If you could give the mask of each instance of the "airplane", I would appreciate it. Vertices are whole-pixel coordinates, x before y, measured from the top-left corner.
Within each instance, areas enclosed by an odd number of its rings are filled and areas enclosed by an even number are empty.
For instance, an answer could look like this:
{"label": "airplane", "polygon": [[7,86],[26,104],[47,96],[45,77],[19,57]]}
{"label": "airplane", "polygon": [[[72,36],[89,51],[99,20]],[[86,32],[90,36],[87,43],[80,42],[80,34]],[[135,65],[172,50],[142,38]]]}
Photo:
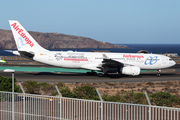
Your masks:
{"label": "airplane", "polygon": [[82,69],[91,70],[91,72],[87,72],[87,74],[92,74],[96,75],[97,73],[94,71],[99,71],[103,73],[97,75],[100,76],[107,76],[109,72],[110,73],[116,73],[135,76],[139,75],[141,70],[156,70],[158,71],[157,75],[160,76],[160,73],[161,69],[169,68],[169,67],[173,66],[177,63],[174,61],[169,57],[163,55],[155,54],[133,53],[113,53],[93,52],[89,52],[57,51],[50,51],[40,46],[18,21],[14,20],[9,20],[9,22],[15,41],[18,50],[17,51],[13,51],[13,54],[21,56],[38,62],[62,68],[78,69]]}
{"label": "airplane", "polygon": [[4,59],[3,61],[0,57],[0,64],[5,64],[6,62]]}

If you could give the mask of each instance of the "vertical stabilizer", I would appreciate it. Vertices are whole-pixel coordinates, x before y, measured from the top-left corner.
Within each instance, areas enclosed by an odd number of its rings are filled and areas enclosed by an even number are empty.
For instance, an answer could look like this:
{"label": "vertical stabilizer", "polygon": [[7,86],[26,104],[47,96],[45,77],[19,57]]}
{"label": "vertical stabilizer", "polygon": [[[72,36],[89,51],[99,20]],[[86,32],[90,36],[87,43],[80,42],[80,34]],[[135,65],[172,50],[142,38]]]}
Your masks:
{"label": "vertical stabilizer", "polygon": [[10,26],[15,40],[17,48],[18,48],[18,51],[24,51],[28,52],[33,51],[49,51],[45,49],[40,46],[33,38],[23,27],[18,21],[14,20],[9,20]]}

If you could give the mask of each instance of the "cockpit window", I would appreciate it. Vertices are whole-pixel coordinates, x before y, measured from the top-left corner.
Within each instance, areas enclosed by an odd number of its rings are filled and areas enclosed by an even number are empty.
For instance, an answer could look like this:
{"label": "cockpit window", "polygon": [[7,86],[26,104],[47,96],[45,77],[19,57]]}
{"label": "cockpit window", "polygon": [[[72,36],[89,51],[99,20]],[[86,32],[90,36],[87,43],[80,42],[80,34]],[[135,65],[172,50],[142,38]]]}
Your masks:
{"label": "cockpit window", "polygon": [[169,59],[169,61],[173,61],[173,59]]}

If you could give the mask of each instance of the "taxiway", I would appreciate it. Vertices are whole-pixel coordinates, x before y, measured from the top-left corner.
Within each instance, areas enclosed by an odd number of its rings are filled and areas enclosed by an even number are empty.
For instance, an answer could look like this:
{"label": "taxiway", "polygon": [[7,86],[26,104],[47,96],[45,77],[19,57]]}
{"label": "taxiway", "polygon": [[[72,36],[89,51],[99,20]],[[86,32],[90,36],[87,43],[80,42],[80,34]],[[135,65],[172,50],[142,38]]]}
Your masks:
{"label": "taxiway", "polygon": [[[21,82],[30,80],[34,80],[40,82],[59,82],[59,81],[67,83],[84,82],[124,82],[133,82],[152,81],[173,81],[180,80],[180,65],[174,67],[173,68],[162,70],[161,76],[159,77],[156,76],[156,72],[143,72],[138,76],[130,76],[115,74],[111,74],[107,77],[89,76],[88,77],[85,73],[81,73],[55,72],[31,72],[25,71],[27,72],[20,71],[16,71],[15,73],[15,77],[17,81]],[[0,74],[3,76],[7,77],[11,77],[11,73],[6,73],[1,70]]]}

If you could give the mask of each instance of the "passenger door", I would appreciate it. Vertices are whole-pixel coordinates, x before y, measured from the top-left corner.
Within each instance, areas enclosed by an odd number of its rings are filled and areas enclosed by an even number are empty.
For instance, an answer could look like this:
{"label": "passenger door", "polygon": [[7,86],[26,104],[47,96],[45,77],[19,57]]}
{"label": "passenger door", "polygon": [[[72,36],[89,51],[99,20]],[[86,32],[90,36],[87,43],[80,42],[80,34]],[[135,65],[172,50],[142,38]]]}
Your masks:
{"label": "passenger door", "polygon": [[53,53],[49,53],[48,61],[49,59],[49,61],[53,61],[54,58]]}

